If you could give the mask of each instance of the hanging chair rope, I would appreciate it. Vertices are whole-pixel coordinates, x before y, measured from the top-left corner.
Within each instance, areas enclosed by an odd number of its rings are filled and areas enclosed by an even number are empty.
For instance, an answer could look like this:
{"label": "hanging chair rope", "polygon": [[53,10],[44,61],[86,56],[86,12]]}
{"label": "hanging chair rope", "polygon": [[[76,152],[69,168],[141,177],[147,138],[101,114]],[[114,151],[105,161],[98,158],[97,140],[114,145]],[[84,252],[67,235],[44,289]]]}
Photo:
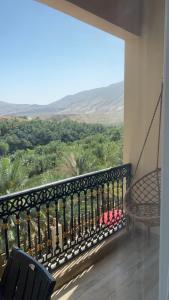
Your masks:
{"label": "hanging chair rope", "polygon": [[156,162],[157,169],[159,168],[159,164],[160,150],[160,146],[161,130],[161,125],[162,121],[161,123],[162,115],[162,106],[163,90],[163,82],[161,86],[161,91],[159,99],[160,99],[160,106],[159,121],[159,127],[158,136],[158,140],[157,155],[157,164]]}
{"label": "hanging chair rope", "polygon": [[158,170],[159,166],[159,162],[160,146],[160,142],[161,124],[162,110],[162,106],[163,88],[163,82],[161,85],[161,89],[159,97],[157,103],[155,107],[151,121],[143,144],[139,157],[132,180],[134,180],[135,177],[138,170],[139,165],[148,139],[150,134],[153,123],[159,106],[160,105],[159,125],[158,133],[158,137],[157,154],[157,164],[156,166]]}
{"label": "hanging chair rope", "polygon": [[[133,221],[133,225],[135,221],[141,222],[148,226],[148,230],[152,226],[159,226],[160,218],[160,199],[161,171],[159,167],[160,149],[160,136],[161,130],[162,108],[163,86],[162,82],[160,94],[153,113],[146,135],[139,157],[131,184],[126,193],[124,200],[127,214]],[[159,110],[159,118],[157,144],[157,152],[156,169],[146,174],[133,183],[135,177],[146,145],[157,113]]]}

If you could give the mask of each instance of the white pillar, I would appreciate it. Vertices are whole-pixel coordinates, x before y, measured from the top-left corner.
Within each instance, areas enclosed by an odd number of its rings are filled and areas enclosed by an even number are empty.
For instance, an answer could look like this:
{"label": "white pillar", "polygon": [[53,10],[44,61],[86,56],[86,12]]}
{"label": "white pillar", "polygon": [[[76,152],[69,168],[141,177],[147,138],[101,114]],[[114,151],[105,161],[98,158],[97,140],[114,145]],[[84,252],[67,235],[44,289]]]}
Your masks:
{"label": "white pillar", "polygon": [[165,44],[164,67],[164,86],[163,115],[162,138],[162,183],[161,204],[161,211],[160,234],[160,269],[159,276],[160,274],[159,281],[159,300],[169,300],[169,0],[165,0],[166,5],[165,10]]}

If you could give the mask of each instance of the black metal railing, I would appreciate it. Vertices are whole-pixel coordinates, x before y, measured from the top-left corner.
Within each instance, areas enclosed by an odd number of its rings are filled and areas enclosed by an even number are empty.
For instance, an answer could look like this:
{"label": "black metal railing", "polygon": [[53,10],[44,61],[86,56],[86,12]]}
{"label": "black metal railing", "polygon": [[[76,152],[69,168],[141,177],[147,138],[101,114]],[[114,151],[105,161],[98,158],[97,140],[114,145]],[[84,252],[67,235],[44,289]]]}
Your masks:
{"label": "black metal railing", "polygon": [[5,254],[6,260],[13,245],[18,246],[35,257],[50,270],[53,270],[72,258],[78,255],[124,227],[126,218],[123,203],[124,194],[130,182],[131,166],[129,163],[121,166],[91,173],[53,183],[28,190],[0,197],[0,219],[1,225],[0,246],[1,254]]}

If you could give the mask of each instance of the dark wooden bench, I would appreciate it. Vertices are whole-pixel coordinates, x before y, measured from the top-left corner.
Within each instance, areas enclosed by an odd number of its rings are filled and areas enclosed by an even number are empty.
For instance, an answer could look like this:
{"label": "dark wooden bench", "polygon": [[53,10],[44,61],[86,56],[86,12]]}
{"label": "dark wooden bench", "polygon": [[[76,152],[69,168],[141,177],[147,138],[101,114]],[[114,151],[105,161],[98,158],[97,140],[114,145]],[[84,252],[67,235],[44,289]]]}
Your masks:
{"label": "dark wooden bench", "polygon": [[17,248],[13,248],[4,271],[0,285],[0,290],[1,294],[0,299],[7,300],[46,300],[50,299],[55,285],[55,280],[43,266],[30,256],[21,250]]}

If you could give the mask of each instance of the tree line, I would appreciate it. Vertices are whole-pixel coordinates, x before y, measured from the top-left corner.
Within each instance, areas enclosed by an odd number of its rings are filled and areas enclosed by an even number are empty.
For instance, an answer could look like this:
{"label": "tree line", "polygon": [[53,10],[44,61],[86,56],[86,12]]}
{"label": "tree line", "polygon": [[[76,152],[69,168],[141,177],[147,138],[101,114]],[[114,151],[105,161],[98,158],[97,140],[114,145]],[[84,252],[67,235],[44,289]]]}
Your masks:
{"label": "tree line", "polygon": [[0,144],[0,195],[26,188],[30,188],[34,186],[69,177],[79,175],[84,173],[118,165],[122,163],[122,137],[123,131],[122,127],[118,127],[80,123],[67,120],[62,122],[54,120],[28,120],[12,119],[10,120],[0,121],[0,135],[1,139]]}

